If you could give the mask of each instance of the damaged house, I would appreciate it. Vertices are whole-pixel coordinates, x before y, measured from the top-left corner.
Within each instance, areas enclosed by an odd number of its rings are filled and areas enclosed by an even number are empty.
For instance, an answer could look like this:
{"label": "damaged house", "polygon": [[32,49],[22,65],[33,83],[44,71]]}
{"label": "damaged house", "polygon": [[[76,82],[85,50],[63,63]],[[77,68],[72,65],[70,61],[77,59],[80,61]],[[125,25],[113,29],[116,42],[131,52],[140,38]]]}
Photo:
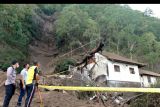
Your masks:
{"label": "damaged house", "polygon": [[157,82],[157,78],[160,77],[160,74],[149,71],[145,70],[139,69],[141,81],[141,86],[144,87],[150,87],[151,85],[156,83]]}
{"label": "damaged house", "polygon": [[83,75],[97,82],[102,82],[106,84],[106,86],[113,87],[148,87],[152,84],[155,84],[156,82],[157,77],[160,77],[160,74],[149,71],[144,70],[140,69],[146,65],[144,63],[140,63],[124,57],[117,55],[113,53],[106,52],[101,54],[97,52],[96,52],[92,58],[90,59],[85,67],[84,66],[82,70]]}

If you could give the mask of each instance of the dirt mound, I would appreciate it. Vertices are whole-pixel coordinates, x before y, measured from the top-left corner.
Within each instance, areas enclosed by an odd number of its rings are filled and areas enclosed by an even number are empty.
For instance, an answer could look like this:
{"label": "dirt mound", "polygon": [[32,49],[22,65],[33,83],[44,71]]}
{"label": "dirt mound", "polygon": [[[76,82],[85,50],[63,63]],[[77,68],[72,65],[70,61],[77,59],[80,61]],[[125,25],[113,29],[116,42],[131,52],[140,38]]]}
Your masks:
{"label": "dirt mound", "polygon": [[43,104],[48,106],[45,107],[97,107],[96,105],[91,102],[86,101],[77,99],[76,97],[71,95],[67,93],[58,92],[52,91],[48,92],[45,92],[45,94],[41,94],[44,96],[45,99],[44,100],[45,103]]}

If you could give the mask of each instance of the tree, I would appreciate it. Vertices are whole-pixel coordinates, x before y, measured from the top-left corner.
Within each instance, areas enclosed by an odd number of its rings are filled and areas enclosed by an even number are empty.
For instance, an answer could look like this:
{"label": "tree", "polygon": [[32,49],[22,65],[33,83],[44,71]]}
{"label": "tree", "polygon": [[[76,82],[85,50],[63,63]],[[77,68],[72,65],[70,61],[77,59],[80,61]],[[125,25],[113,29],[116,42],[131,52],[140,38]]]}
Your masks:
{"label": "tree", "polygon": [[30,27],[30,23],[28,22],[31,17],[33,13],[34,6],[30,5],[23,5],[14,4],[10,5],[1,5],[0,8],[0,27],[1,25],[0,31],[1,35],[0,36],[0,40],[4,42],[0,42],[0,45],[3,45],[2,49],[0,51],[1,55],[0,56],[0,68],[2,68],[2,69],[6,67],[6,65],[9,65],[11,60],[14,58],[15,58],[20,61],[22,61],[26,60],[27,54],[27,50],[28,46],[31,36],[31,32],[29,31]]}
{"label": "tree", "polygon": [[137,56],[138,54],[140,58],[149,63],[149,68],[153,70],[154,68],[153,69],[154,64],[158,61],[159,57],[159,52],[160,48],[159,46],[159,42],[156,41],[156,38],[153,33],[149,32],[148,33],[144,33],[140,38],[138,43],[137,52]]}
{"label": "tree", "polygon": [[152,16],[153,14],[153,10],[148,7],[149,8],[146,8],[144,12],[144,16]]}
{"label": "tree", "polygon": [[84,44],[89,41],[95,39],[98,35],[99,37],[99,31],[98,26],[94,20],[90,19],[90,18],[87,13],[82,11],[79,7],[78,5],[70,5],[72,6],[65,7],[61,13],[61,14],[56,22],[56,32],[59,38],[63,38],[64,44],[67,46],[73,41],[77,40],[83,44]]}

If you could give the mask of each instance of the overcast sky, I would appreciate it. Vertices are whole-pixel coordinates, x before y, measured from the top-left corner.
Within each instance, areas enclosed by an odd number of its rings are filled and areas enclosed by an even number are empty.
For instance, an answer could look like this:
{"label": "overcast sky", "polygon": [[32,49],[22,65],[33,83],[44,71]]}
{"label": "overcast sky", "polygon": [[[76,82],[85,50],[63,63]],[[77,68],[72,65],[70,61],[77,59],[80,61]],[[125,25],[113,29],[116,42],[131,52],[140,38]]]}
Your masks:
{"label": "overcast sky", "polygon": [[160,18],[160,4],[126,4],[129,5],[132,9],[137,10],[144,12],[144,11],[148,6],[151,10],[152,8],[153,14],[153,16]]}

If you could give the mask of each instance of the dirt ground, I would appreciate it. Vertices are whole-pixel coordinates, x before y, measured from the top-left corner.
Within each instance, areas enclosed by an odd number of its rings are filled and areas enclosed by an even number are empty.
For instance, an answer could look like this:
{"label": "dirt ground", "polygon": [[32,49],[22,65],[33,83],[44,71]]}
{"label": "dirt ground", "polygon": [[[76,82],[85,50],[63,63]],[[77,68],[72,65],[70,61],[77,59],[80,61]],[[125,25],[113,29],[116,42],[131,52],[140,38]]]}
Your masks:
{"label": "dirt ground", "polygon": [[[42,89],[41,88],[41,93],[44,104],[44,107],[105,107],[101,104],[103,103],[94,102],[89,100],[81,100],[77,98],[77,97],[72,94],[71,94],[68,92],[64,93],[61,91],[57,92],[59,91],[45,91]],[[16,105],[18,98],[19,92],[18,88],[17,88],[15,93],[11,100],[9,107],[16,107]],[[38,92],[36,92],[32,102],[31,105],[31,107],[40,107],[40,101],[39,97]],[[4,99],[5,87],[2,85],[0,88],[1,91],[0,96],[0,107],[2,107],[3,99]],[[6,77],[6,73],[2,72],[0,72],[0,78],[1,84],[4,80],[5,82]],[[108,105],[108,107],[118,107],[116,106]],[[25,100],[26,99],[23,99],[23,105]]]}
{"label": "dirt ground", "polygon": [[[43,99],[44,105],[44,107],[99,107],[97,103],[96,105],[90,102],[85,101],[81,100],[78,100],[77,98],[66,93],[67,94],[63,94],[62,92],[49,91],[47,92],[42,92],[41,94]],[[39,93],[35,93],[35,98],[34,96],[33,100],[31,104],[31,107],[40,107],[40,100],[38,94]],[[16,93],[11,100],[10,105],[9,107],[16,107],[16,105],[18,97],[18,91],[17,89]],[[4,94],[4,90],[3,93],[1,93],[0,98],[0,104],[2,107],[3,98]],[[4,89],[5,88],[1,88],[3,91]],[[23,105],[24,103],[24,98],[23,100]]]}

